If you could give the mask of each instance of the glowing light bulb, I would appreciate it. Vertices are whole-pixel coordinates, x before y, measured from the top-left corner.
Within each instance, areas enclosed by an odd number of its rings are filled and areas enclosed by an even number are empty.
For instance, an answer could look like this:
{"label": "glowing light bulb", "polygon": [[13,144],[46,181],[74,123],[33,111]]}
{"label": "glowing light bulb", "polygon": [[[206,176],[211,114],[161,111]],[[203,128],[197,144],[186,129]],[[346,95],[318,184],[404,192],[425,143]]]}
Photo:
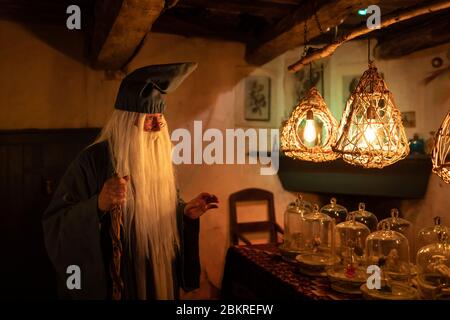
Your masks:
{"label": "glowing light bulb", "polygon": [[376,116],[376,112],[373,106],[370,106],[367,110],[367,116],[366,114],[368,126],[365,128],[364,135],[367,142],[367,143],[371,144],[376,140],[377,136],[377,126],[375,122]]}
{"label": "glowing light bulb", "polygon": [[315,121],[312,119],[307,119],[303,134],[303,137],[305,141],[309,143],[313,143],[316,139],[317,138],[317,134],[315,126]]}
{"label": "glowing light bulb", "polygon": [[376,140],[377,136],[377,131],[374,124],[370,123],[373,122],[369,120],[369,123],[364,132],[365,139],[366,139],[368,143],[372,143]]}

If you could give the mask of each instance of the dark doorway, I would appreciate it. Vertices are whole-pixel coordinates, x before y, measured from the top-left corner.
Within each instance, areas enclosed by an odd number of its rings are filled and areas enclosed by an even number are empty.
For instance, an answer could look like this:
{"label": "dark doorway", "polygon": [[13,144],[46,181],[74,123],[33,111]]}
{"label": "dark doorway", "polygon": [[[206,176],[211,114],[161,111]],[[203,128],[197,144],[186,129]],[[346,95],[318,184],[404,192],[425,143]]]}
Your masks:
{"label": "dark doorway", "polygon": [[1,257],[0,267],[1,283],[0,298],[13,299],[56,299],[56,285],[55,274],[46,252],[43,240],[41,218],[59,181],[70,163],[82,149],[94,141],[100,129],[62,129],[60,130],[26,130],[0,131],[0,202],[2,206],[0,216]]}

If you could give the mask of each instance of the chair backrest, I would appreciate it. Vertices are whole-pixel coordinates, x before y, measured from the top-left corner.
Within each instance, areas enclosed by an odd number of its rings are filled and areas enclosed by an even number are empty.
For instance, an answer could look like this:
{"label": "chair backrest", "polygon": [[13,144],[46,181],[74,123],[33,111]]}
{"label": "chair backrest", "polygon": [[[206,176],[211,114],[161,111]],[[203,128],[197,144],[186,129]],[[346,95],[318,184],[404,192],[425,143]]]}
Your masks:
{"label": "chair backrest", "polygon": [[[230,226],[231,240],[233,244],[237,245],[240,239],[241,240],[248,245],[252,243],[242,234],[247,233],[252,233],[268,231],[270,238],[270,243],[277,243],[277,227],[275,217],[275,213],[274,198],[272,192],[266,190],[254,188],[249,188],[231,194],[229,198],[230,216]],[[267,201],[268,209],[268,219],[264,221],[246,222],[238,223],[237,210],[237,203],[242,202],[249,202],[252,201]]]}

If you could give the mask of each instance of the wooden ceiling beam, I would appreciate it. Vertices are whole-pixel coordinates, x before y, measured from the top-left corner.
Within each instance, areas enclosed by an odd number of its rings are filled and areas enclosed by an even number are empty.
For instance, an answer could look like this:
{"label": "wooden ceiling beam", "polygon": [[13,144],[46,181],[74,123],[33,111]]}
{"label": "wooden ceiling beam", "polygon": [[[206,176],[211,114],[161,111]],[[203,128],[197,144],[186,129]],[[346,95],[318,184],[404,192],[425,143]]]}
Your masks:
{"label": "wooden ceiling beam", "polygon": [[84,31],[86,17],[90,18],[91,14],[91,3],[87,0],[44,0],[40,1],[24,0],[0,0],[0,19],[17,22],[24,24],[48,25],[65,27],[67,18],[66,8],[70,5],[77,5],[81,8],[82,14],[82,31]]}
{"label": "wooden ceiling beam", "polygon": [[422,21],[416,21],[416,19],[411,23],[404,23],[389,29],[379,37],[377,46],[375,48],[374,54],[377,59],[392,59],[399,58],[419,50],[425,49],[450,42],[450,11],[443,14],[439,14],[428,17]]}
{"label": "wooden ceiling beam", "polygon": [[165,4],[165,0],[97,0],[95,11],[95,22],[92,37],[92,61],[93,67],[98,69],[117,70],[125,66],[135,54],[141,43],[155,21],[164,9]]}
{"label": "wooden ceiling beam", "polygon": [[298,5],[299,4],[305,0],[245,0],[243,1],[241,0],[241,2],[250,2],[265,3],[282,4]]}
{"label": "wooden ceiling beam", "polygon": [[236,26],[233,24],[226,24],[224,20],[217,18],[213,20],[210,18],[200,18],[193,16],[184,15],[180,17],[175,15],[166,13],[159,18],[152,27],[152,32],[156,32],[181,35],[188,37],[202,37],[220,40],[234,41],[246,43],[251,39],[248,34],[238,31]]}
{"label": "wooden ceiling beam", "polygon": [[[321,31],[317,22],[318,20],[323,31],[341,24],[347,17],[361,8],[365,8],[370,4],[375,4],[379,1],[353,0],[336,0],[332,1],[319,0],[315,1],[304,1],[302,5],[291,14],[280,21],[276,25],[272,26],[261,35],[255,43],[247,45],[246,58],[247,62],[256,65],[261,65],[270,61],[285,52],[304,44],[304,24],[306,19],[308,33],[307,38],[312,39],[320,35]],[[317,20],[313,13],[316,12]]]}
{"label": "wooden ceiling beam", "polygon": [[244,13],[250,13],[253,15],[268,17],[273,16],[283,16],[298,6],[298,2],[294,4],[290,3],[278,3],[267,1],[248,1],[236,0],[216,1],[194,0],[187,0],[180,2],[178,6],[182,8],[203,8],[209,11],[214,12],[225,13],[237,15]]}
{"label": "wooden ceiling beam", "polygon": [[[382,29],[401,22],[415,18],[419,16],[429,14],[448,9],[450,8],[450,0],[436,0],[415,6],[406,9],[393,12],[383,16],[380,27]],[[371,32],[376,32],[371,29],[369,29],[364,25],[351,30],[332,43],[304,56],[298,61],[287,67],[290,72],[297,72],[302,68],[315,61],[329,56],[333,54],[335,50],[343,44],[351,40],[362,36]]]}

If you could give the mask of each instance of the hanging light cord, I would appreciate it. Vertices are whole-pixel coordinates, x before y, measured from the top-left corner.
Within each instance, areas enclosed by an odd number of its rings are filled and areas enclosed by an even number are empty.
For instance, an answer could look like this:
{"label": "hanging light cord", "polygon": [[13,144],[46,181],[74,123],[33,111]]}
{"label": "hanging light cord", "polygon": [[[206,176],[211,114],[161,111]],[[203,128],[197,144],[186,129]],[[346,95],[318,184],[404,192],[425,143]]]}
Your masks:
{"label": "hanging light cord", "polygon": [[317,26],[318,26],[321,36],[322,35],[325,33],[323,30],[318,18],[317,13],[318,9],[315,0],[314,3],[314,8],[313,12]]}
{"label": "hanging light cord", "polygon": [[303,41],[304,41],[303,51],[302,55],[303,57],[306,56],[307,52],[307,19],[305,19],[304,26],[304,37]]}
{"label": "hanging light cord", "polygon": [[[303,51],[302,55],[303,57],[307,55],[308,48],[307,47],[307,41],[308,43],[307,35],[307,19],[305,19],[304,26],[304,42]],[[310,62],[309,67],[309,81],[310,89],[313,85],[312,76],[312,65]]]}
{"label": "hanging light cord", "polygon": [[[308,18],[306,16],[304,23],[304,43],[302,57],[306,56],[308,51],[307,44],[308,41],[307,36],[307,22]],[[322,36],[324,33],[316,12],[317,12],[316,8],[317,8],[316,2],[314,2],[313,5],[313,10],[312,10],[315,20],[316,23]],[[309,82],[311,88],[313,86],[312,71],[312,63],[309,63]]]}

